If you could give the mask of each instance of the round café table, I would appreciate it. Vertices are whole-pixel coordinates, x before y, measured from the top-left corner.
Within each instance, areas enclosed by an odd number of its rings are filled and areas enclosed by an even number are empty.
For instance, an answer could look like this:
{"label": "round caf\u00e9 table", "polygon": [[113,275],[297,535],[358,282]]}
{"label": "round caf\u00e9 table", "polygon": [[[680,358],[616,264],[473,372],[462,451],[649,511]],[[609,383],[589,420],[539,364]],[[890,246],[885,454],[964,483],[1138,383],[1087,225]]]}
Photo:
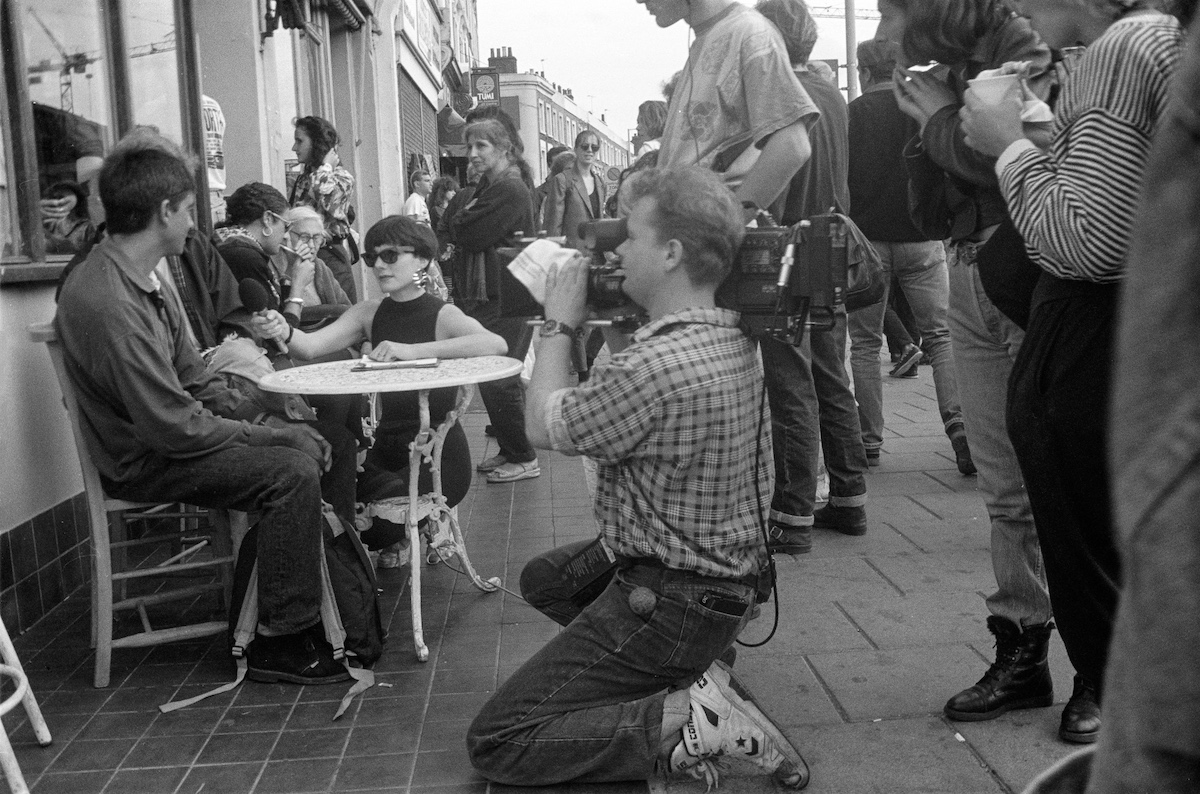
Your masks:
{"label": "round caf\u00e9 table", "polygon": [[[469,559],[456,514],[447,504],[442,492],[441,473],[442,448],[447,434],[468,407],[474,390],[460,387],[455,407],[435,430],[430,427],[429,392],[434,389],[463,386],[498,380],[519,374],[523,362],[502,355],[438,360],[435,367],[383,368],[356,359],[312,364],[274,372],[261,379],[259,387],[272,392],[300,394],[349,394],[418,391],[421,428],[410,447],[409,498],[381,500],[368,505],[367,514],[405,525],[409,542],[413,636],[416,655],[420,661],[428,661],[429,651],[424,641],[421,611],[421,578],[419,521],[428,517],[428,548],[444,560],[457,555],[467,575],[480,590],[491,592],[499,588],[501,580],[495,577],[485,580],[478,575]],[[432,492],[424,494],[419,493],[418,480],[422,458],[431,465]]]}

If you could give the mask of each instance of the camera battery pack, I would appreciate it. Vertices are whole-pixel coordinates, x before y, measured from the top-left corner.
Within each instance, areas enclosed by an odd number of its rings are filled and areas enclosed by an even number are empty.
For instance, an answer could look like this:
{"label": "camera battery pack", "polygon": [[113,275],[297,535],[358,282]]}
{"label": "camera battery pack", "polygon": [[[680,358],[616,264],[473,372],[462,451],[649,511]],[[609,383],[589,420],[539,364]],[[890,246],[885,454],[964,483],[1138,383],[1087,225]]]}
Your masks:
{"label": "camera battery pack", "polygon": [[611,571],[617,565],[612,551],[598,538],[572,557],[571,557],[563,567],[560,577],[561,584],[571,593],[579,593],[597,580]]}

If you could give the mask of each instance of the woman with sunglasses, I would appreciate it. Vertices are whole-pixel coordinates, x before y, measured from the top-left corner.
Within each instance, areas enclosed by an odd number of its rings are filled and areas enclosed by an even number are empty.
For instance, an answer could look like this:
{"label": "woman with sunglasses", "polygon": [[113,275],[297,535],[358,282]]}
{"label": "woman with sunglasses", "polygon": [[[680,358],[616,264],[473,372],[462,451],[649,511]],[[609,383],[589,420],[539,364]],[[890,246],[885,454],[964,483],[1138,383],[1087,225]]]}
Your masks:
{"label": "woman with sunglasses", "polygon": [[292,225],[285,217],[290,208],[285,198],[277,189],[264,183],[252,182],[238,188],[226,201],[226,224],[213,232],[216,246],[237,280],[252,279],[260,283],[267,292],[268,308],[282,310],[293,324],[299,324],[304,301],[300,294],[313,281],[315,269],[308,246],[301,241],[294,249],[289,244],[288,233]]}
{"label": "woman with sunglasses", "polygon": [[574,167],[563,171],[550,181],[549,190],[544,207],[543,229],[551,236],[564,236],[569,247],[579,247],[581,241],[578,231],[580,223],[601,218],[606,201],[606,187],[603,177],[594,169],[600,145],[600,138],[593,130],[583,130],[576,138],[574,148],[575,160]]}
{"label": "woman with sunglasses", "polygon": [[[355,305],[327,327],[311,332],[293,329],[287,319],[275,311],[253,319],[254,330],[263,336],[285,341],[294,357],[311,360],[370,341],[370,358],[377,361],[504,355],[508,344],[458,308],[435,297],[425,290],[425,272],[436,255],[437,241],[429,227],[396,214],[374,224],[364,237],[364,262],[371,267],[384,296]],[[359,501],[406,495],[410,446],[420,428],[417,393],[383,394],[381,419],[359,483]],[[446,438],[442,458],[442,485],[448,503],[452,508],[466,496],[472,477],[470,451],[461,425],[456,425]],[[402,527],[378,521],[362,535],[364,543],[373,550],[385,548],[402,539]],[[455,405],[457,388],[432,390],[429,400],[431,426],[439,424]],[[430,470],[423,465],[419,485],[425,492],[432,487]],[[374,483],[380,482],[390,489],[383,493]]]}

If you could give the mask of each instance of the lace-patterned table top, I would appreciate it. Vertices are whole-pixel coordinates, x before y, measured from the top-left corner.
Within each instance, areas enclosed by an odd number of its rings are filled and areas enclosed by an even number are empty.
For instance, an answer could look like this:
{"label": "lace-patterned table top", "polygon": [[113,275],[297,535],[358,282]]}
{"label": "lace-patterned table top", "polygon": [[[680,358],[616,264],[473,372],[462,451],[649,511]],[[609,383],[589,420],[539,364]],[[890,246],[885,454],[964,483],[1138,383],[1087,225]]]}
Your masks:
{"label": "lace-patterned table top", "polygon": [[299,394],[346,394],[430,390],[498,380],[518,374],[522,368],[522,362],[512,358],[500,356],[483,356],[471,358],[440,359],[435,367],[366,370],[356,372],[351,369],[360,364],[359,359],[312,364],[275,372],[263,377],[259,384],[266,391]]}

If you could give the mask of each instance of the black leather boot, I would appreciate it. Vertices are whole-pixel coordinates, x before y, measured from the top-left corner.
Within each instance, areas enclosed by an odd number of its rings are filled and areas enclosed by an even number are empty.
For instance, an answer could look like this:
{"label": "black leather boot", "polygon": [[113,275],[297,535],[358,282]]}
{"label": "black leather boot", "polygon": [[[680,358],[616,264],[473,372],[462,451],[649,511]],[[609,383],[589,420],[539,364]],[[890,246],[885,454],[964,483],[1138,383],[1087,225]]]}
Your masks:
{"label": "black leather boot", "polygon": [[1099,700],[1094,685],[1076,674],[1074,678],[1073,693],[1063,711],[1059,735],[1064,741],[1080,744],[1096,743],[1101,725]]}
{"label": "black leather boot", "polygon": [[987,620],[988,628],[996,638],[996,659],[978,683],[952,697],[944,707],[944,714],[952,720],[969,721],[990,720],[1010,710],[1050,706],[1053,702],[1053,685],[1048,666],[1048,645],[1053,623],[1020,629],[1010,621],[996,616],[989,616]]}

